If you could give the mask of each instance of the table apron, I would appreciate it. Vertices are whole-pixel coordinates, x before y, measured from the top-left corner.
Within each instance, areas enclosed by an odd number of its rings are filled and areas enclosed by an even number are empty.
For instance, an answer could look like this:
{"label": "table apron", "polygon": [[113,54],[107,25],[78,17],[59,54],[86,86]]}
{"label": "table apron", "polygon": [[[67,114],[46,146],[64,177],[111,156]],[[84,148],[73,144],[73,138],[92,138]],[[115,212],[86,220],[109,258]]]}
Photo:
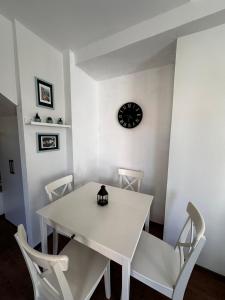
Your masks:
{"label": "table apron", "polygon": [[97,243],[95,241],[89,240],[84,237],[83,236],[73,232],[65,227],[62,226],[48,219],[43,216],[40,216],[46,224],[47,225],[57,230],[58,231],[64,231],[70,235],[76,235],[72,238],[75,240],[94,250],[99,253],[121,265],[123,265],[131,262],[131,259],[128,258],[116,252],[111,249]]}

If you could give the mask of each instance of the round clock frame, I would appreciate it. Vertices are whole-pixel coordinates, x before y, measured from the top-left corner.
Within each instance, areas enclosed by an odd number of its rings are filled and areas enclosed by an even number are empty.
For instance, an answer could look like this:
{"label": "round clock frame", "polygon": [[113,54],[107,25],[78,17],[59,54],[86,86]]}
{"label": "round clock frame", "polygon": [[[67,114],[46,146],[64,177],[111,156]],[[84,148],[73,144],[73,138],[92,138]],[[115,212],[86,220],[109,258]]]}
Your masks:
{"label": "round clock frame", "polygon": [[130,129],[134,128],[140,124],[141,120],[142,120],[143,114],[141,107],[137,104],[133,102],[127,102],[121,106],[118,112],[118,120],[120,125],[125,128]]}

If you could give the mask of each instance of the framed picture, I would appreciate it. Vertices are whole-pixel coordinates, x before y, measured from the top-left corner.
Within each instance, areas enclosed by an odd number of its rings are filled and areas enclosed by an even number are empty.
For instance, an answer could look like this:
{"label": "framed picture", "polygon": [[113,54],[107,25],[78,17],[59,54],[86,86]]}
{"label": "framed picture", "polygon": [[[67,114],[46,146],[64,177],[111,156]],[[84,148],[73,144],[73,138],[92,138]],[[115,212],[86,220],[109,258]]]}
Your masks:
{"label": "framed picture", "polygon": [[45,81],[38,78],[35,78],[36,84],[36,85],[37,105],[42,107],[54,109],[54,104],[53,89],[53,85],[50,83]]}
{"label": "framed picture", "polygon": [[50,151],[55,150],[59,150],[59,134],[46,134],[38,133],[37,136],[37,138],[38,152]]}

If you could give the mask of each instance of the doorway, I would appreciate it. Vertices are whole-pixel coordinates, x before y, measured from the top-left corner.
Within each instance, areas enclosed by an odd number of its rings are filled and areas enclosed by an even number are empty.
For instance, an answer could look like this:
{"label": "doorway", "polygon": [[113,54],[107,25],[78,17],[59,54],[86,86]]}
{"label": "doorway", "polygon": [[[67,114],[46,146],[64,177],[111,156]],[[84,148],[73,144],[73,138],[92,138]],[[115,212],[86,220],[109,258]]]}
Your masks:
{"label": "doorway", "polygon": [[22,174],[21,165],[20,150],[18,129],[17,114],[16,105],[2,95],[0,93],[0,176],[1,180],[0,199],[0,215],[4,215],[6,219],[10,222],[15,225],[22,224],[26,225],[24,199],[23,191]]}

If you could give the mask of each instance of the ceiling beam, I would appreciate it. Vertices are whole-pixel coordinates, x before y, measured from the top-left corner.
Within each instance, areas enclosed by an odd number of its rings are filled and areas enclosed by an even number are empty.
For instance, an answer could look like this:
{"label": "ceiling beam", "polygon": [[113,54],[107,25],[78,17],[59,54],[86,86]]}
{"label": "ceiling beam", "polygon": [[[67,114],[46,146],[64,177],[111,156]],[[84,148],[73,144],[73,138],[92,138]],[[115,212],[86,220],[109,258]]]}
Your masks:
{"label": "ceiling beam", "polygon": [[84,63],[85,61],[89,61],[129,46],[164,33],[168,31],[174,30],[196,21],[217,13],[225,9],[225,0],[193,0],[179,7],[158,16],[140,23],[125,30],[93,43],[86,47],[79,50],[76,54],[76,61],[78,65]]}

